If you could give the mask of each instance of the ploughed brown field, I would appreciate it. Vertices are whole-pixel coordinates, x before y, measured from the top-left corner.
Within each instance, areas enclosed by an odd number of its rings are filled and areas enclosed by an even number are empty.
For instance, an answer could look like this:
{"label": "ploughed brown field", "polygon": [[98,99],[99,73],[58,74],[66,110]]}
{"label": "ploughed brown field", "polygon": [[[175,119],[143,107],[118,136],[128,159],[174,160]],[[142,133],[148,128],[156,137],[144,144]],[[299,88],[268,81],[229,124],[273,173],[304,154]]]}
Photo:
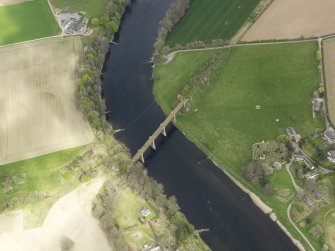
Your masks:
{"label": "ploughed brown field", "polygon": [[10,46],[0,48],[0,165],[29,158],[60,150],[87,144],[91,142],[94,137],[89,124],[81,112],[76,100],[76,86],[74,73],[77,62],[82,49],[80,38],[76,37],[67,38],[52,38]]}
{"label": "ploughed brown field", "polygon": [[242,38],[243,42],[251,41],[272,40],[295,39],[303,37],[305,38],[312,37],[317,37],[335,33],[335,0],[275,0],[270,6]]}

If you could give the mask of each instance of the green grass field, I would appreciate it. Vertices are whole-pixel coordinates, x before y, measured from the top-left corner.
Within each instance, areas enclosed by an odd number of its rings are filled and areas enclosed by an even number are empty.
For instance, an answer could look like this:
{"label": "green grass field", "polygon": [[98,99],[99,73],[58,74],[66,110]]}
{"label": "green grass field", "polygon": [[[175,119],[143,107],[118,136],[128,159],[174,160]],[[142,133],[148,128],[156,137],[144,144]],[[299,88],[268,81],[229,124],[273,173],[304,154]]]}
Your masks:
{"label": "green grass field", "polygon": [[[191,101],[199,111],[186,113],[179,118],[178,123],[188,136],[193,140],[207,153],[212,155],[229,169],[240,175],[240,168],[247,164],[251,159],[251,145],[262,140],[270,140],[283,133],[285,127],[292,126],[303,136],[314,132],[310,100],[313,91],[317,89],[320,81],[315,57],[316,43],[299,43],[297,44],[261,45],[239,47],[232,50],[227,63],[217,74],[216,81],[205,88]],[[191,76],[197,73],[209,58],[213,51],[207,52],[188,52],[178,54],[175,60],[168,65],[162,65],[156,68],[154,74],[156,81],[154,88],[155,97],[166,113],[173,108],[176,95],[188,82]],[[254,109],[258,105],[262,106],[260,110]],[[183,71],[179,69],[188,69]]]}
{"label": "green grass field", "polygon": [[[64,165],[81,153],[82,153],[85,147],[79,147],[50,154],[5,165],[0,166],[0,188],[0,211],[2,211],[11,200],[23,201],[29,197],[30,193],[39,192],[48,194],[50,192],[54,193],[56,189],[62,189],[61,182],[63,178],[60,170]],[[9,180],[9,183],[12,189],[6,193],[3,185],[6,180]]]}
{"label": "green grass field", "polygon": [[[252,144],[264,140],[271,140],[284,133],[284,127],[292,126],[303,135],[311,134],[315,131],[312,115],[310,100],[313,91],[317,89],[320,81],[315,56],[318,44],[311,42],[293,44],[263,45],[246,46],[233,49],[220,69],[215,71],[216,76],[209,76],[210,84],[196,91],[190,92],[194,94],[190,103],[190,111],[179,115],[177,122],[178,127],[207,154],[223,166],[247,187],[253,191],[266,203],[272,207],[278,218],[295,237],[305,244],[301,237],[289,222],[286,213],[287,206],[295,191],[290,178],[284,167],[270,176],[269,181],[277,191],[275,195],[269,196],[264,193],[259,185],[254,186],[247,182],[241,177],[241,168],[252,160]],[[189,82],[191,78],[197,75],[207,65],[207,61],[218,51],[180,52],[170,64],[156,66],[154,73],[155,82],[154,89],[155,98],[167,114],[174,108],[177,96]],[[260,110],[255,109],[257,105],[261,106]],[[285,191],[290,191],[289,195],[285,195]]]}
{"label": "green grass field", "polygon": [[168,45],[181,44],[198,40],[205,41],[209,41],[215,39],[231,39],[243,25],[260,1],[261,0],[237,0],[233,1],[225,0],[192,0],[189,8],[186,14],[168,35],[166,41]]}
{"label": "green grass field", "polygon": [[56,35],[61,31],[55,20],[52,13],[46,0],[36,0],[32,1],[26,2],[19,4],[0,7],[0,22],[1,26],[0,31],[0,45],[8,44],[30,40],[45,37]]}
{"label": "green grass field", "polygon": [[105,7],[110,1],[111,0],[70,0],[72,1],[66,0],[51,0],[52,5],[56,8],[67,11],[76,12],[83,11],[87,12],[90,17],[100,16],[99,15],[104,12],[103,11]]}

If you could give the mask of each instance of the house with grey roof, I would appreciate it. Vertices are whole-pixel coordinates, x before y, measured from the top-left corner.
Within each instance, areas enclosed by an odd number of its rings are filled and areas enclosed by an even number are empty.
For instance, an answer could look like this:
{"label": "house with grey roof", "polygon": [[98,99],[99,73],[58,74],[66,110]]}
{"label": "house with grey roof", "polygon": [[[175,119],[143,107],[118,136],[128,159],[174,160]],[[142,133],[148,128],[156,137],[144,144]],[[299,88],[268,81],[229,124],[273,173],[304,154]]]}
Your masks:
{"label": "house with grey roof", "polygon": [[299,142],[301,138],[301,135],[297,133],[293,127],[287,127],[289,128],[285,128],[285,131],[287,135],[291,140],[295,142]]}
{"label": "house with grey roof", "polygon": [[330,144],[334,144],[335,142],[335,130],[331,127],[327,129],[324,133],[324,137],[327,141]]}
{"label": "house with grey roof", "polygon": [[304,156],[302,152],[300,151],[295,152],[293,153],[293,157],[294,161],[299,162],[303,162],[304,160]]}
{"label": "house with grey roof", "polygon": [[327,156],[328,160],[332,163],[335,163],[335,150],[332,150],[327,152]]}
{"label": "house with grey roof", "polygon": [[305,156],[304,157],[304,163],[309,169],[313,170],[315,167],[313,163]]}

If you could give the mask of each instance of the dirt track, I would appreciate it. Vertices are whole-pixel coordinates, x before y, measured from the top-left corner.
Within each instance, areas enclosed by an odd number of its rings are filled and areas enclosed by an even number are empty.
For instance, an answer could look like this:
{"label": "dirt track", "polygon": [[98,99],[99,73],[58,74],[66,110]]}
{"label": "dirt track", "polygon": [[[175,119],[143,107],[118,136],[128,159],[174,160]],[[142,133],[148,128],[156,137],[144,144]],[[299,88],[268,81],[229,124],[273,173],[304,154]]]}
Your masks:
{"label": "dirt track", "polygon": [[275,0],[272,4],[243,37],[241,41],[256,41],[282,39],[294,39],[302,37],[308,38],[309,37],[317,37],[335,33],[335,0]]}
{"label": "dirt track", "polygon": [[90,143],[93,139],[93,135],[89,125],[76,104],[76,88],[74,72],[79,55],[82,49],[81,41],[77,36],[67,38],[52,38],[0,48],[0,165],[60,150]]}

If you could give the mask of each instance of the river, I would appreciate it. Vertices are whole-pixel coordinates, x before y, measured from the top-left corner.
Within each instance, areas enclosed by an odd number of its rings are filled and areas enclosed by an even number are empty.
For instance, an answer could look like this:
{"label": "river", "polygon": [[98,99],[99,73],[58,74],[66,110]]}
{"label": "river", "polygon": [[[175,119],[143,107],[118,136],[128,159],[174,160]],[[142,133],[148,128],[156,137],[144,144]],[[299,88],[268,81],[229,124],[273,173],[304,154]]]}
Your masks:
{"label": "river", "polygon": [[[252,202],[248,195],[243,192],[192,143],[176,128],[169,126],[167,138],[161,137],[157,143],[157,151],[152,151],[146,154],[146,166],[149,171],[149,175],[164,185],[165,190],[168,195],[174,195],[177,199],[182,211],[193,225],[198,229],[211,229],[201,234],[202,239],[215,251],[294,251],[298,250],[291,241],[270,218],[259,210]],[[125,143],[133,155],[166,117],[155,101],[152,92],[153,83],[151,79],[152,73],[152,65],[150,61],[159,23],[172,0],[135,0],[125,12],[119,32],[115,40],[118,44],[112,46],[105,63],[104,70],[103,91],[109,113],[109,120],[115,129],[122,129],[115,135],[118,139]]]}

